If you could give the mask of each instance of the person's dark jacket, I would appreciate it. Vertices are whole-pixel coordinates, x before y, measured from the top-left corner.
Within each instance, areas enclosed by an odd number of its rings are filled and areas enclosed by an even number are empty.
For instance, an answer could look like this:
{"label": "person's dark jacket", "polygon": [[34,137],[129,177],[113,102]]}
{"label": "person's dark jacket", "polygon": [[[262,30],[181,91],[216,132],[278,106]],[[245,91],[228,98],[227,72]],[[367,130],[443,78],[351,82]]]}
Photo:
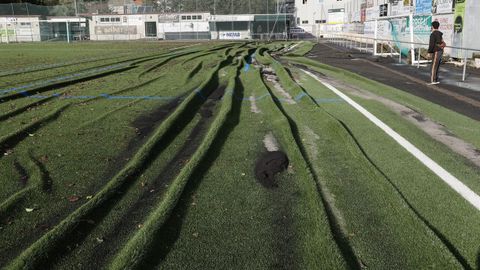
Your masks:
{"label": "person's dark jacket", "polygon": [[428,53],[432,53],[443,50],[440,46],[443,40],[443,33],[437,30],[436,30],[431,33],[430,38]]}

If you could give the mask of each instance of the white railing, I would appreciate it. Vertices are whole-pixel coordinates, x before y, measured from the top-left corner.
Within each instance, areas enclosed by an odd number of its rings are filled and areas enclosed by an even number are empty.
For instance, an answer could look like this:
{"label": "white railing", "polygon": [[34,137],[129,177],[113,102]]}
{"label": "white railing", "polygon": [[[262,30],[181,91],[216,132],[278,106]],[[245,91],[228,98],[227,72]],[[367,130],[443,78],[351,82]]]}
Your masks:
{"label": "white railing", "polygon": [[[427,59],[422,60],[422,54],[421,56],[422,49],[428,48],[429,44],[416,42],[402,41],[369,37],[361,34],[345,33],[325,33],[320,35],[326,40],[337,45],[360,51],[360,52],[371,53],[375,56],[398,56],[399,59],[399,63],[403,63],[401,49],[397,44],[404,44],[409,47],[409,50],[411,54],[411,64],[420,67],[420,64],[432,61]],[[474,58],[470,59],[469,60],[468,55],[474,55],[474,53],[480,53],[480,49],[468,48],[463,47],[447,46],[447,48],[461,51],[463,56],[462,62],[463,68],[462,77],[462,81],[465,81],[468,62]],[[385,45],[386,45],[388,49],[387,53],[383,51]],[[380,44],[380,53],[378,50]]]}

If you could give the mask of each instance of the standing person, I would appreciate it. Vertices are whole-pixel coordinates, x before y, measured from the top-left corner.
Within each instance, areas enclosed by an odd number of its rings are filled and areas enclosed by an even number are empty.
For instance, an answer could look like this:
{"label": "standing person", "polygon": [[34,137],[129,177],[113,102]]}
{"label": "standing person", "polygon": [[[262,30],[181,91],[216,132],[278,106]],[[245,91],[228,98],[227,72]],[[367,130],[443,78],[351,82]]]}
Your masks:
{"label": "standing person", "polygon": [[439,21],[433,21],[432,24],[432,32],[430,36],[429,48],[428,51],[430,58],[432,58],[432,62],[431,79],[430,84],[434,85],[435,84],[439,84],[438,75],[439,68],[443,56],[443,52],[445,45],[443,38],[443,33],[438,30],[440,25]]}

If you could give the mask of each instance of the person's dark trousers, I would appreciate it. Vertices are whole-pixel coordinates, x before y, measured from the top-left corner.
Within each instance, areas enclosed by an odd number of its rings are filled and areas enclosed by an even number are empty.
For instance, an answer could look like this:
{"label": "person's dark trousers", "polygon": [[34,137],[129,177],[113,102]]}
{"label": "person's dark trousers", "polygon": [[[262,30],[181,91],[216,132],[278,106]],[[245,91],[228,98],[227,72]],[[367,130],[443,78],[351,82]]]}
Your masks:
{"label": "person's dark trousers", "polygon": [[431,75],[431,82],[438,82],[438,73],[439,69],[442,59],[443,55],[443,51],[441,50],[435,52],[433,57]]}

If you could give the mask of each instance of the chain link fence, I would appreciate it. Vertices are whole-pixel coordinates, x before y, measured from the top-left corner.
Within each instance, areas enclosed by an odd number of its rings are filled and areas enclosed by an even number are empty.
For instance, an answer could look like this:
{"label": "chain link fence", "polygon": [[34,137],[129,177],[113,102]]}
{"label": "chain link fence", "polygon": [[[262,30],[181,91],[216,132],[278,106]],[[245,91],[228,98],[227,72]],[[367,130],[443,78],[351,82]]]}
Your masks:
{"label": "chain link fence", "polygon": [[144,0],[142,5],[138,5],[132,0],[116,0],[94,1],[72,0],[64,5],[48,6],[43,6],[26,3],[18,3],[0,4],[0,43],[23,42],[55,41],[114,40],[139,40],[143,39],[162,40],[240,40],[257,39],[261,40],[288,39],[293,16],[284,12],[291,10],[292,1],[263,0],[227,1],[213,0],[162,0],[150,2]]}

